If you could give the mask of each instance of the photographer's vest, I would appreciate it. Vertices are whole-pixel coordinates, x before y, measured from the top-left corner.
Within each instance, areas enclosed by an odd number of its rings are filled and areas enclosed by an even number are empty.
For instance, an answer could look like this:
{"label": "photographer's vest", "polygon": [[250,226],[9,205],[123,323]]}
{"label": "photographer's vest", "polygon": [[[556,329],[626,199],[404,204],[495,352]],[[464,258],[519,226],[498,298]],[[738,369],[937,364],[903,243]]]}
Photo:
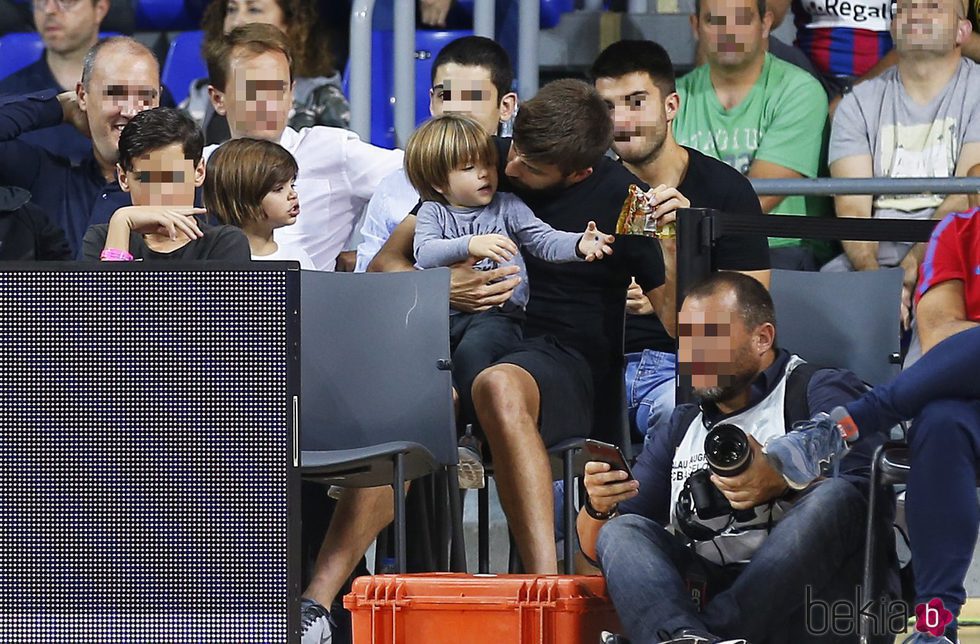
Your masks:
{"label": "photographer's vest", "polygon": [[[733,522],[729,515],[703,521],[692,513],[691,521],[714,531],[723,531],[711,540],[691,542],[690,546],[702,557],[722,565],[748,561],[764,540],[773,524],[780,519],[792,503],[776,501],[754,508],[755,516],[751,521]],[[788,377],[797,367],[807,363],[793,354],[788,360],[782,378],[765,398],[750,408],[717,421],[736,425],[764,446],[768,439],[785,434],[789,428],[787,421],[802,420],[809,417],[808,413],[795,417],[788,415],[786,398]],[[703,413],[693,406],[692,413],[685,418],[691,418],[686,432],[684,418],[675,430],[684,433],[675,449],[671,472],[671,493],[670,510],[671,527],[674,533],[684,538],[675,515],[677,501],[689,476],[696,471],[707,467],[704,452],[704,440],[711,427],[718,423],[706,424]],[[802,389],[802,394],[794,393],[794,397],[802,395],[805,405],[806,389],[805,384],[793,388],[798,391]],[[805,369],[807,382],[815,369],[808,365],[809,369]],[[792,401],[790,407],[799,407],[799,402]]]}

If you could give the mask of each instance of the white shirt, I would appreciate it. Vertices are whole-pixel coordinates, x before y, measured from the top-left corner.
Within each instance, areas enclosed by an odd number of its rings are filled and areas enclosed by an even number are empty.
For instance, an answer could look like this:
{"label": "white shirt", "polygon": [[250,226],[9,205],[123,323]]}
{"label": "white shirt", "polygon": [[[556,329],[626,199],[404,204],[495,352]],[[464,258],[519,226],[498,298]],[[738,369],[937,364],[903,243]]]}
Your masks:
{"label": "white shirt", "polygon": [[357,247],[357,255],[355,272],[365,272],[369,263],[387,240],[394,228],[403,221],[419,201],[419,195],[409,181],[403,167],[386,176],[379,184],[367,207],[360,232],[363,240]]}
{"label": "white shirt", "polygon": [[259,256],[253,253],[251,257],[253,261],[298,261],[302,270],[315,270],[315,266],[309,255],[301,247],[279,241],[277,250],[271,254]]}
{"label": "white shirt", "polygon": [[[314,126],[297,131],[287,127],[278,142],[295,157],[299,168],[296,187],[302,209],[295,225],[278,229],[275,234],[276,241],[298,246],[307,252],[317,270],[333,271],[337,257],[350,237],[360,213],[372,196],[381,179],[402,166],[403,151],[380,148],[362,141],[355,133],[341,128]],[[205,149],[205,159],[219,146],[213,145]]]}

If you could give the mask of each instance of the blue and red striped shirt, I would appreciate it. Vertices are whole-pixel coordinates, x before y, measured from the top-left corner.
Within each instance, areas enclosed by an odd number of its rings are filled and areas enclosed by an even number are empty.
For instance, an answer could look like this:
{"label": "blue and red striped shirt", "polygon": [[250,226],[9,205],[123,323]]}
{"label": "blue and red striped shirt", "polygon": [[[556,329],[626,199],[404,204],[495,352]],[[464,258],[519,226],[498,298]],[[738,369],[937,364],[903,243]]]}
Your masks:
{"label": "blue and red striped shirt", "polygon": [[891,0],[794,0],[792,5],[797,31],[796,45],[807,55],[822,74],[830,77],[845,76],[854,77],[863,75],[875,65],[893,46],[889,29],[892,17]]}

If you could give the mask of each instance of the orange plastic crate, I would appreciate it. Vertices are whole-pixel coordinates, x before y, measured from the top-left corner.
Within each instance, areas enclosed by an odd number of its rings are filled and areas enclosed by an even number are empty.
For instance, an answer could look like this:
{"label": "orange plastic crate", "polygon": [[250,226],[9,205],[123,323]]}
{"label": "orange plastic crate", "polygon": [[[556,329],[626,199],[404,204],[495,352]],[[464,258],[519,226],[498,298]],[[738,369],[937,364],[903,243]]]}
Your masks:
{"label": "orange plastic crate", "polygon": [[352,614],[353,644],[503,644],[507,643],[536,644],[596,644],[602,630],[617,632],[621,629],[612,604],[607,597],[604,578],[595,576],[478,575],[436,573],[413,575],[384,575],[358,578],[343,603]]}

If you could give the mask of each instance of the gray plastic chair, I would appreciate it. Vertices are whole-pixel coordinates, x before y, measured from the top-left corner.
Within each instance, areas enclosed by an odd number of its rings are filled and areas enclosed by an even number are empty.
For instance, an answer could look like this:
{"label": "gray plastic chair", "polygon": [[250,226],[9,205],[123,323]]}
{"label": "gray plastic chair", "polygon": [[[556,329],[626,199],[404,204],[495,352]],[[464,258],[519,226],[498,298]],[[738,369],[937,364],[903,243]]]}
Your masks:
{"label": "gray plastic chair", "polygon": [[871,385],[888,381],[898,373],[897,361],[900,349],[899,316],[903,271],[896,268],[861,272],[812,272],[773,270],[770,291],[776,307],[778,345],[814,364],[849,369]]}
{"label": "gray plastic chair", "polygon": [[[447,468],[450,487],[457,485],[457,444],[451,392],[448,329],[449,270],[443,269],[397,273],[353,274],[303,271],[301,278],[301,377],[300,420],[301,470],[304,478],[345,487],[392,485],[395,491],[395,563],[397,571],[405,572],[406,552],[404,482]],[[450,489],[454,566],[464,559],[458,489]]]}
{"label": "gray plastic chair", "polygon": [[[849,369],[870,384],[884,383],[897,375],[900,349],[899,316],[903,271],[897,268],[869,272],[823,273],[773,270],[771,291],[776,307],[778,344],[815,364]],[[875,563],[879,561],[878,543],[882,541],[881,498],[891,485],[905,482],[908,470],[907,448],[901,443],[887,443],[876,448],[872,461],[861,598],[863,603],[877,598]],[[858,627],[861,644],[879,640],[878,634],[872,633],[871,622],[863,616]]]}

